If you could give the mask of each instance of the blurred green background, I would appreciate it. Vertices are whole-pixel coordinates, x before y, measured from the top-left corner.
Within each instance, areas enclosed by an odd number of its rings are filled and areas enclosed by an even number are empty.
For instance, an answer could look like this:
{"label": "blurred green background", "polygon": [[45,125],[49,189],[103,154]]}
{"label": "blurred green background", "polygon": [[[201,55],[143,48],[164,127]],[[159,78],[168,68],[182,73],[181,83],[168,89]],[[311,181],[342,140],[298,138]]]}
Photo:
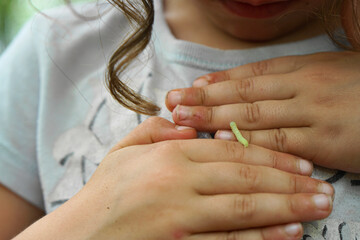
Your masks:
{"label": "blurred green background", "polygon": [[[19,30],[24,23],[39,10],[43,10],[54,7],[59,5],[64,4],[64,0],[0,0],[0,53],[3,51]],[[72,2],[78,2],[85,1],[87,0],[72,0]],[[35,10],[34,6],[37,8]]]}

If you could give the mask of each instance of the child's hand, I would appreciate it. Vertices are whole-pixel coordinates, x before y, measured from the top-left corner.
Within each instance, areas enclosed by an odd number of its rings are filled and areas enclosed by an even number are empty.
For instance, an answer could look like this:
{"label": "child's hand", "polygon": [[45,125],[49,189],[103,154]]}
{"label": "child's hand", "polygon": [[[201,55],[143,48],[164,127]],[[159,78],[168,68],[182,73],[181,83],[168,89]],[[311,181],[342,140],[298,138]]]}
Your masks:
{"label": "child's hand", "polygon": [[[231,70],[219,72],[207,75],[195,81],[194,88],[174,90],[167,95],[167,106],[173,113],[173,119],[178,124],[190,126],[202,131],[210,131],[225,130],[230,129],[229,123],[234,120],[240,129],[248,131],[240,131],[251,143],[274,150],[297,155],[326,167],[340,169],[351,172],[360,172],[360,54],[349,52],[336,52],[332,53],[321,53],[312,55],[283,57],[241,66]],[[218,131],[215,137],[221,139],[235,139],[232,133],[228,131]],[[178,104],[182,105],[175,108]]]}
{"label": "child's hand", "polygon": [[[329,184],[308,177],[286,173],[273,168],[247,165],[249,163],[259,161],[266,165],[273,167],[271,151],[252,146],[246,150],[236,142],[202,139],[163,141],[170,138],[179,138],[179,133],[175,132],[174,125],[161,118],[154,118],[141,125],[110,151],[84,190],[84,194],[94,194],[102,199],[94,198],[93,205],[111,210],[96,214],[100,218],[106,218],[111,212],[111,225],[107,227],[114,232],[101,232],[98,239],[105,239],[115,233],[121,238],[128,239],[218,239],[228,231],[238,231],[232,234],[244,239],[288,239],[284,226],[261,228],[257,230],[239,230],[257,227],[270,226],[317,219],[326,217],[331,211],[331,198],[324,195],[317,195],[324,207],[316,208],[313,193],[324,192],[331,195],[333,191]],[[189,134],[185,138],[196,137],[195,130],[183,130]],[[295,163],[293,156],[286,156],[289,163]],[[301,227],[294,231],[296,236],[301,236]],[[295,229],[300,225],[293,225]]]}
{"label": "child's hand", "polygon": [[[36,235],[33,230],[51,229],[40,233],[53,236],[57,228],[61,230],[61,237],[52,239],[178,239],[186,240],[241,239],[265,240],[270,239],[299,239],[302,235],[302,228],[300,224],[286,225],[288,224],[325,218],[331,213],[333,189],[327,183],[304,176],[284,172],[271,167],[253,166],[246,163],[263,161],[266,166],[279,156],[294,166],[294,157],[289,156],[271,155],[271,151],[254,146],[245,149],[237,142],[206,139],[190,139],[196,136],[194,129],[176,130],[173,124],[161,118],[153,118],[141,125],[109,152],[85,187],[74,197],[57,210],[33,225],[32,231],[26,231],[20,236],[27,240]],[[169,138],[189,139],[183,140],[163,141]],[[45,237],[35,239],[50,239]]]}

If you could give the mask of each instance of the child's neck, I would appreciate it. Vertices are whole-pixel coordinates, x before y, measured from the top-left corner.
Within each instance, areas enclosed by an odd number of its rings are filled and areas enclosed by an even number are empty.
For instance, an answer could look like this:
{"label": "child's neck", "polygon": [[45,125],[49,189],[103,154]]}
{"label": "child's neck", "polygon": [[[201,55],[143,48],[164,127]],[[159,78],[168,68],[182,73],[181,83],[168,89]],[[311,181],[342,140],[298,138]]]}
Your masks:
{"label": "child's neck", "polygon": [[211,24],[209,22],[202,12],[192,4],[187,4],[187,0],[164,0],[164,8],[166,20],[174,36],[179,39],[196,43],[215,48],[227,50],[228,49],[246,49],[258,47],[297,41],[317,36],[324,33],[321,23],[318,21],[313,21],[299,29],[282,37],[270,41],[262,42],[250,42],[241,40],[228,34]]}

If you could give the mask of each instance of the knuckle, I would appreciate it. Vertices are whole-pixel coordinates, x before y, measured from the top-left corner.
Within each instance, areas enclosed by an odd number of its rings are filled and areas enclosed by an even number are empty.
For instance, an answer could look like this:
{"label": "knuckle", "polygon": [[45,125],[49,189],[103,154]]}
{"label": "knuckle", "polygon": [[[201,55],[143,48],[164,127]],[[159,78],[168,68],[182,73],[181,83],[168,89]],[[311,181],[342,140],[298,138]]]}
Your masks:
{"label": "knuckle", "polygon": [[250,78],[242,80],[236,82],[235,88],[236,94],[240,100],[244,102],[248,102],[253,91],[254,87],[254,82],[253,78]]}
{"label": "knuckle", "polygon": [[242,134],[247,140],[249,144],[252,144],[253,142],[252,143],[254,132],[252,131],[242,131]]}
{"label": "knuckle", "polygon": [[179,145],[177,141],[165,141],[161,142],[158,143],[154,144],[153,143],[152,153],[159,154],[171,154],[179,150]]}
{"label": "knuckle", "polygon": [[221,238],[221,240],[242,240],[243,238],[242,239],[239,233],[240,232],[235,231],[231,231],[226,233],[225,233],[224,237]]}
{"label": "knuckle", "polygon": [[321,107],[330,108],[334,107],[335,105],[339,104],[339,96],[331,95],[325,95],[327,96],[321,95],[319,93],[319,95],[315,97],[314,101],[315,105],[317,105]]}
{"label": "knuckle", "polygon": [[256,203],[251,195],[239,195],[241,196],[236,196],[234,200],[234,207],[233,205],[234,210],[234,214],[236,219],[240,222],[248,221],[254,216],[256,208]]}
{"label": "knuckle", "polygon": [[250,192],[255,191],[258,187],[261,181],[261,175],[258,169],[248,166],[244,165],[246,166],[241,166],[239,170],[239,175],[241,179],[243,179],[246,185],[246,187]]}
{"label": "knuckle", "polygon": [[302,56],[292,56],[288,57],[284,57],[283,60],[284,61],[283,64],[289,64],[291,70],[292,69],[300,69],[304,64],[302,60]]}
{"label": "knuckle", "polygon": [[260,239],[258,240],[262,240],[269,239],[269,237],[266,237],[265,229],[259,229],[260,233]]}
{"label": "knuckle", "polygon": [[208,107],[206,110],[207,114],[206,115],[206,123],[211,124],[214,122],[215,117],[216,107]]}
{"label": "knuckle", "polygon": [[297,191],[298,185],[297,180],[298,182],[298,178],[294,175],[290,175],[288,184],[289,186],[289,188],[292,193],[296,193]]}
{"label": "knuckle", "polygon": [[149,173],[149,177],[144,180],[146,190],[150,192],[159,193],[164,194],[162,193],[170,192],[176,188],[180,188],[181,184],[181,178],[179,177],[178,170],[174,168],[166,167],[168,168],[161,168],[161,172],[157,171],[156,173],[150,174]]}
{"label": "knuckle", "polygon": [[268,71],[270,66],[268,65],[270,65],[268,60],[264,60],[266,61],[262,61],[256,62],[251,65],[253,74],[255,75],[253,76],[258,76],[266,74]]}
{"label": "knuckle", "polygon": [[[164,192],[169,191],[181,183],[184,175],[184,170],[182,167],[182,165],[175,161],[168,161],[166,158],[164,162],[160,159],[153,163],[158,167],[149,170],[147,174],[143,176],[145,182],[148,189],[157,192],[157,191]],[[157,156],[165,155],[165,156],[174,152],[175,148],[177,148],[176,144],[171,141],[167,141],[157,145],[149,154]]]}
{"label": "knuckle", "polygon": [[299,210],[298,212],[297,208],[298,210],[298,206],[296,205],[296,201],[294,201],[294,200],[291,195],[287,197],[287,201],[286,202],[288,203],[286,203],[288,210],[290,214],[295,216],[298,215]]}
{"label": "knuckle", "polygon": [[234,159],[240,161],[238,160],[242,161],[242,158],[243,160],[245,154],[244,149],[244,147],[240,146],[239,145],[237,142],[233,142],[227,141],[228,142],[224,142],[227,155],[230,159]]}
{"label": "knuckle", "polygon": [[271,161],[271,167],[274,168],[278,169],[280,166],[279,158],[277,153],[272,152],[270,157]]}
{"label": "knuckle", "polygon": [[334,74],[329,74],[333,72],[333,66],[330,64],[326,62],[320,62],[304,67],[303,69],[305,72],[305,77],[310,81],[317,83],[327,83],[333,79]]}
{"label": "knuckle", "polygon": [[205,88],[198,88],[198,95],[199,101],[201,105],[205,105],[207,102],[209,98],[208,90]]}
{"label": "knuckle", "polygon": [[322,136],[326,136],[327,139],[338,139],[341,134],[343,133],[343,131],[342,127],[337,124],[327,124],[329,125],[325,125],[321,131],[322,132]]}
{"label": "knuckle", "polygon": [[249,103],[245,105],[245,121],[249,123],[255,123],[259,122],[260,118],[260,109],[258,104],[256,103]]}
{"label": "knuckle", "polygon": [[163,121],[164,121],[164,119],[160,117],[154,116],[152,117],[150,117],[146,119],[143,123],[143,126],[149,127],[149,126],[153,127],[157,125]]}
{"label": "knuckle", "polygon": [[232,68],[231,70],[222,71],[221,73],[223,74],[223,79],[226,80],[230,80],[232,77],[232,70],[233,72]]}
{"label": "knuckle", "polygon": [[274,149],[281,152],[287,152],[287,136],[284,130],[282,129],[276,129],[268,133],[271,134],[270,139],[270,141],[272,144],[273,149]]}

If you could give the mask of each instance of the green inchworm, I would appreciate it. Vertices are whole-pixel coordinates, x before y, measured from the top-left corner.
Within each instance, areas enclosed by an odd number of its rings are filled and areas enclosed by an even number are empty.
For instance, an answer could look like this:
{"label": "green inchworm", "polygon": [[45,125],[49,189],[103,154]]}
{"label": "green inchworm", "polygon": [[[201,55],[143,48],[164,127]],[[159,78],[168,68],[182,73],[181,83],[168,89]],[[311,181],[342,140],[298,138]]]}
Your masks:
{"label": "green inchworm", "polygon": [[245,146],[243,147],[248,147],[249,144],[247,140],[243,137],[238,128],[235,122],[231,122],[230,125],[231,128],[233,133],[234,133],[238,141],[243,145]]}

